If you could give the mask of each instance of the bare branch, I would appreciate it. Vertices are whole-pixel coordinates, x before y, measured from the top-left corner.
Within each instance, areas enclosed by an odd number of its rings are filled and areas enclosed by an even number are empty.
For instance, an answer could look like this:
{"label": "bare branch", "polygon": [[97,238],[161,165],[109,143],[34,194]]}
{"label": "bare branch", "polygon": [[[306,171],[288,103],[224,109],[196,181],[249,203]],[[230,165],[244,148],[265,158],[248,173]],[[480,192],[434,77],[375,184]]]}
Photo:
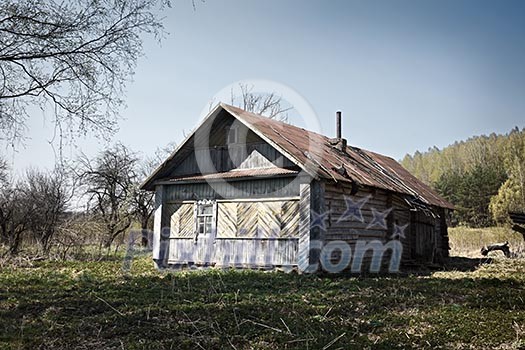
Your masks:
{"label": "bare branch", "polygon": [[67,136],[74,139],[75,134],[91,133],[106,138],[116,131],[125,86],[133,72],[138,58],[142,55],[142,34],[152,34],[159,38],[164,34],[161,20],[156,14],[158,10],[170,5],[168,1],[156,0],[78,0],[73,2],[53,0],[4,0],[0,6],[0,140],[12,142],[21,140],[26,128],[27,106],[34,105],[44,108],[51,103],[54,107],[54,123],[59,130],[67,130]]}
{"label": "bare branch", "polygon": [[262,94],[253,92],[254,88],[254,85],[249,86],[240,82],[239,87],[240,98],[235,92],[233,87],[231,91],[231,103],[238,106],[243,109],[258,114],[263,115],[269,118],[287,122],[288,118],[287,112],[293,109],[293,107],[285,107],[285,103],[280,96],[273,92],[271,93],[262,93]]}

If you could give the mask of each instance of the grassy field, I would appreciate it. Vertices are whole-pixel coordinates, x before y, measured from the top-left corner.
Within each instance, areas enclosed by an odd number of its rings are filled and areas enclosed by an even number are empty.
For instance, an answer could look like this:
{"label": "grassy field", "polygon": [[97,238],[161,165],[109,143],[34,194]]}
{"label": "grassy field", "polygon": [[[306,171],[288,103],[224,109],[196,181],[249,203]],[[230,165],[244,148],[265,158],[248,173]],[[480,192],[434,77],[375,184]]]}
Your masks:
{"label": "grassy field", "polygon": [[[154,271],[147,256],[133,260],[130,272],[122,271],[122,259],[116,257],[111,260],[96,262],[40,262],[24,267],[4,267],[0,272],[0,348],[5,349],[244,349],[421,349],[525,349],[525,259],[496,258],[491,262],[469,270],[480,259],[456,258],[451,268],[426,274],[395,277],[375,277],[311,276],[251,271],[197,271],[166,274]],[[464,271],[455,270],[454,266],[462,266]]]}
{"label": "grassy field", "polygon": [[[480,250],[482,246],[508,241],[512,252],[521,257],[525,257],[525,242],[523,236],[509,228],[501,227],[479,228],[455,227],[457,228],[449,228],[449,235],[451,250],[451,255],[471,257],[481,257]],[[502,252],[493,252],[490,256],[503,256]]]}

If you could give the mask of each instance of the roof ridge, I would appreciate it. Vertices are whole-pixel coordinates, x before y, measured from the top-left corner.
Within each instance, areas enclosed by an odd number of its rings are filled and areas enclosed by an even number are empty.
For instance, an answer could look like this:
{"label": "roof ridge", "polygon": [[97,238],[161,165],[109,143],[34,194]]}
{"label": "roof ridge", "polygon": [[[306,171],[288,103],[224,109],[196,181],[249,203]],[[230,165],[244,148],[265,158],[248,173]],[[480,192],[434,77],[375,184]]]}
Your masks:
{"label": "roof ridge", "polygon": [[289,123],[288,123],[275,119],[259,114],[249,111],[247,111],[239,107],[235,106],[223,102],[219,102],[221,106],[227,109],[230,108],[238,110],[238,113],[243,113],[248,114],[252,117],[260,119],[265,122],[269,121],[272,123],[279,124],[287,128],[291,127],[297,129],[320,136],[327,139],[332,139],[329,137],[319,132],[314,131]]}

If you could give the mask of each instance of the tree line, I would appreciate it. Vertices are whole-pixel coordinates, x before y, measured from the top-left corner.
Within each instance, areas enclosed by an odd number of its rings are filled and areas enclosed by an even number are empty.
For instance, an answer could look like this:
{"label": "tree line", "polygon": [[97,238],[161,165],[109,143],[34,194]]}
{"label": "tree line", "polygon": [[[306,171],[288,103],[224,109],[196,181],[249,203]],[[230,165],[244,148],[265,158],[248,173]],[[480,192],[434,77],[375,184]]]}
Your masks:
{"label": "tree line", "polygon": [[453,224],[459,224],[477,227],[484,227],[496,224],[504,225],[510,222],[508,212],[525,212],[525,130],[517,127],[505,134],[497,134],[483,135],[470,138],[465,141],[460,141],[441,149],[434,147],[430,148],[425,152],[416,152],[412,155],[407,154],[400,163],[414,175],[429,185],[456,206],[453,215]]}

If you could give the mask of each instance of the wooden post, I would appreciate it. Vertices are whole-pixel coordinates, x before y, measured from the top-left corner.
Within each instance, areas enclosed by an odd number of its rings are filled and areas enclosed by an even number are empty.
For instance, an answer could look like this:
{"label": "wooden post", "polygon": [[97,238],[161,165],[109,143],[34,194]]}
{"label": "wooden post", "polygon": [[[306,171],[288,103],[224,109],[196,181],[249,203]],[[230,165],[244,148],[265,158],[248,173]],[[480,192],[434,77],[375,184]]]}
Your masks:
{"label": "wooden post", "polygon": [[157,268],[165,267],[165,262],[167,258],[167,254],[166,243],[163,242],[162,232],[164,223],[163,222],[164,192],[165,194],[164,185],[156,185],[155,199],[154,222],[153,240],[152,245],[153,255],[153,259]]}
{"label": "wooden post", "polygon": [[299,219],[299,235],[297,259],[298,269],[301,273],[315,273],[319,267],[320,251],[319,249],[324,241],[325,232],[319,226],[311,228],[311,212],[314,211],[319,214],[325,213],[324,196],[324,183],[312,179],[311,182],[300,184]]}
{"label": "wooden post", "polygon": [[[312,180],[310,184],[310,209],[315,211],[317,213],[322,214],[326,212],[324,200],[324,183],[316,180]],[[326,232],[319,227],[317,226],[310,229],[309,260],[310,265],[319,263],[320,259],[320,253],[319,249],[313,249],[312,242],[324,242]]]}
{"label": "wooden post", "polygon": [[297,260],[299,272],[304,272],[308,270],[310,263],[310,208],[310,183],[304,183],[300,185],[299,217],[299,236]]}

